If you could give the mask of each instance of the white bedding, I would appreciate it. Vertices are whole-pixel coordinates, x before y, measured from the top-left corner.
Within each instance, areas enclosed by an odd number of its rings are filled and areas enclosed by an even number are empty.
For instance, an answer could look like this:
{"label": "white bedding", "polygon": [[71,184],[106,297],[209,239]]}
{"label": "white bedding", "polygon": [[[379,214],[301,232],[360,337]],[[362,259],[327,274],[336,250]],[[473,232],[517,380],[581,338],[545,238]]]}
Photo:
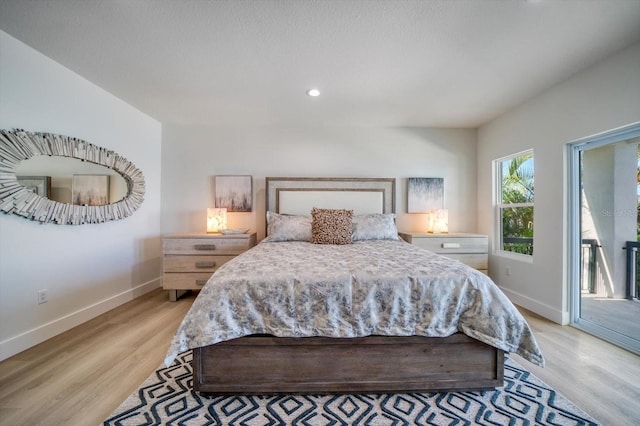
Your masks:
{"label": "white bedding", "polygon": [[168,366],[179,353],[194,348],[253,334],[270,334],[280,337],[358,337],[377,335],[445,337],[459,332],[507,352],[515,352],[537,365],[544,365],[544,359],[528,325],[522,316],[496,285],[485,275],[461,263],[401,241],[369,240],[346,245],[321,245],[304,242],[263,242],[224,265],[214,273],[197,297],[174,337],[167,352],[165,362]]}

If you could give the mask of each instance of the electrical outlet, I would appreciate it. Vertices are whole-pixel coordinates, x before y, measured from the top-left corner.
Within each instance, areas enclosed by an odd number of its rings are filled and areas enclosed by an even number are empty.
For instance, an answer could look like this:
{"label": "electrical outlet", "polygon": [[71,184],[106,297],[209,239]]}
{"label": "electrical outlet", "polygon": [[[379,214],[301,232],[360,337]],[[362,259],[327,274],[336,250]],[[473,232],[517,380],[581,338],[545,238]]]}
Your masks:
{"label": "electrical outlet", "polygon": [[42,289],[37,292],[37,303],[40,304],[46,303],[48,300],[47,289]]}
{"label": "electrical outlet", "polygon": [[506,277],[507,276],[511,276],[511,270],[510,266],[507,266],[505,270]]}

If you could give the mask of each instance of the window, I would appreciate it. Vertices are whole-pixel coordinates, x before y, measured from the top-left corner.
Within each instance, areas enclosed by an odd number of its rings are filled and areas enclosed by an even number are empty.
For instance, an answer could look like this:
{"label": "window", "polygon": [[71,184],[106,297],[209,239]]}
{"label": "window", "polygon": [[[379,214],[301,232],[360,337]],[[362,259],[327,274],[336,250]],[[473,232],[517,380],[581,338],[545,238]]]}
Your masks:
{"label": "window", "polygon": [[496,226],[498,246],[499,251],[529,255],[533,254],[534,232],[533,228],[534,210],[534,157],[532,149],[510,156],[495,161],[496,190]]}

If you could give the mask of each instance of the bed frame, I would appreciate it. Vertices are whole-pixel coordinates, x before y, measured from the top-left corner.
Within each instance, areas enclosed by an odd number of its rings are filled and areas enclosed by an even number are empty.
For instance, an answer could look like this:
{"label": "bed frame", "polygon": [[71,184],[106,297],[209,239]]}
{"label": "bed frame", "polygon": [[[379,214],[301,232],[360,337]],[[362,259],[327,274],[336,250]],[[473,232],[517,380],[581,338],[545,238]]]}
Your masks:
{"label": "bed frame", "polygon": [[[295,338],[255,335],[193,349],[193,385],[195,391],[206,394],[304,394],[349,393],[410,392],[493,389],[503,385],[504,355],[502,351],[457,332],[448,338],[373,336],[358,338],[329,338],[319,337]],[[266,178],[266,209],[278,213],[307,214],[312,207],[354,209],[354,214],[395,212],[395,179],[319,178]]]}

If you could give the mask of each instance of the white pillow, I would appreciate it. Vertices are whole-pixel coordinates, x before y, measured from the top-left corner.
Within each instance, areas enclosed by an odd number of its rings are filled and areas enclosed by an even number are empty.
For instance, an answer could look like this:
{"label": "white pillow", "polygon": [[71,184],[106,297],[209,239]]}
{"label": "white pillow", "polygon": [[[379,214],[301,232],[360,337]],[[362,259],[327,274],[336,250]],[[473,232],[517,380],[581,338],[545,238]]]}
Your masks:
{"label": "white pillow", "polygon": [[312,221],[310,216],[288,215],[284,215],[267,211],[267,236],[262,242],[302,241],[311,241],[311,236]]}
{"label": "white pillow", "polygon": [[395,214],[367,214],[363,215],[354,215],[352,219],[353,226],[352,241],[371,240],[400,240],[395,222]]}

